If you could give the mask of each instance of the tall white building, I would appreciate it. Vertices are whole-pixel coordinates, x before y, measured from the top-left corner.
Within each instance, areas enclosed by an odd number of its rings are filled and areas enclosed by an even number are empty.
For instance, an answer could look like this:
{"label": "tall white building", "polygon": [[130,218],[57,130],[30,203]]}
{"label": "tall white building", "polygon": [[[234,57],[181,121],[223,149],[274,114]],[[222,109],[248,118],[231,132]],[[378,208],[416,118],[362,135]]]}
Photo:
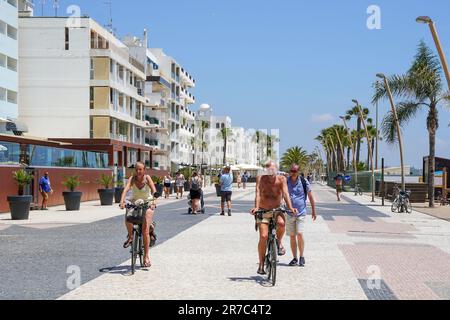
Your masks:
{"label": "tall white building", "polygon": [[83,139],[88,143],[95,143],[106,145],[114,158],[113,162],[121,166],[129,166],[139,160],[149,162],[151,148],[145,145],[145,134],[150,125],[143,116],[148,113],[144,91],[146,79],[145,67],[126,45],[103,27],[89,17],[70,19],[63,17],[29,17],[19,18],[19,53],[21,68],[19,75],[20,99],[19,118],[27,124],[30,135],[75,140]]}
{"label": "tall white building", "polygon": [[[157,144],[164,144],[165,147],[170,145],[170,158],[172,172],[186,165],[194,165],[195,112],[191,111],[189,106],[195,103],[195,97],[188,91],[195,86],[195,80],[174,58],[166,54],[162,49],[152,47],[149,51],[157,62],[157,68],[152,69],[153,74],[149,79],[153,81],[152,88],[152,102],[154,109],[156,119],[163,119],[167,121],[168,141],[166,131],[160,132],[155,132],[150,138]],[[155,156],[155,161],[165,162],[164,158],[168,159],[166,154]]]}
{"label": "tall white building", "polygon": [[9,121],[18,117],[18,5],[18,0],[0,0],[0,133],[6,133],[8,125]]}

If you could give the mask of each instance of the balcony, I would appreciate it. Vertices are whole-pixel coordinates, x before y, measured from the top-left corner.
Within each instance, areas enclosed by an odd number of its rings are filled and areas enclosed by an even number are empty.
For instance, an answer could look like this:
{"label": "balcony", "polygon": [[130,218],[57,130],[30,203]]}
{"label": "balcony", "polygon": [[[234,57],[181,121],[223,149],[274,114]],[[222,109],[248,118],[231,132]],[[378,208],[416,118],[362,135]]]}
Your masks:
{"label": "balcony", "polygon": [[181,97],[185,99],[188,104],[194,104],[195,102],[195,98],[191,93],[186,90],[185,91],[182,87],[181,92]]}

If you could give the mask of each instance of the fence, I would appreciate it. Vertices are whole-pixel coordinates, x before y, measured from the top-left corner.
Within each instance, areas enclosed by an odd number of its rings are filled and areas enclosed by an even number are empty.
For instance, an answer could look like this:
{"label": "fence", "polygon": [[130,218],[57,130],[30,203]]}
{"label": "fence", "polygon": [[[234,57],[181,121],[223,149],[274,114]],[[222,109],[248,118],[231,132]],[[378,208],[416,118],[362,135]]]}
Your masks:
{"label": "fence", "polygon": [[[361,188],[363,192],[371,192],[372,188],[371,186],[372,180],[372,171],[365,171],[363,172],[358,172],[357,177],[357,181]],[[355,176],[354,172],[350,173],[343,174],[350,177],[350,180],[344,182],[344,191],[354,191],[355,183]],[[337,175],[337,172],[329,172],[328,176],[327,181],[328,186],[335,188],[335,183],[334,179]],[[380,188],[381,173],[375,173],[375,181],[376,193],[378,193]]]}

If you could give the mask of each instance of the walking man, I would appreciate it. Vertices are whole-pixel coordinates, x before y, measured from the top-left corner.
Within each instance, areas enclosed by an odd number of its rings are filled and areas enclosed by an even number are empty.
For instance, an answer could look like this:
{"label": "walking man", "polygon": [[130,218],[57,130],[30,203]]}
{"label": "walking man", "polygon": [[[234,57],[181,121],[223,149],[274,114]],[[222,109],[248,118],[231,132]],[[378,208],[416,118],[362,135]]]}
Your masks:
{"label": "walking man", "polygon": [[295,164],[291,167],[290,176],[287,181],[288,189],[293,208],[297,209],[298,213],[287,212],[287,219],[286,223],[287,231],[290,237],[290,241],[293,259],[289,264],[290,266],[294,266],[298,265],[304,268],[305,264],[304,252],[305,244],[303,235],[304,233],[305,222],[307,211],[307,207],[306,202],[308,197],[312,208],[312,218],[314,222],[316,219],[316,214],[315,201],[311,189],[309,181],[308,181],[301,176],[299,176],[299,166]]}
{"label": "walking man", "polygon": [[228,166],[224,168],[223,173],[220,178],[219,183],[221,187],[221,216],[225,216],[225,201],[227,204],[228,212],[228,216],[231,216],[231,203],[232,189],[233,177],[230,172],[231,168]]}
{"label": "walking man", "polygon": [[340,195],[343,191],[343,186],[344,176],[340,173],[338,173],[337,176],[334,177],[335,185],[336,185],[336,189],[337,201],[341,201]]}
{"label": "walking man", "polygon": [[43,174],[45,175],[40,178],[39,183],[39,190],[42,196],[42,203],[41,210],[48,210],[47,205],[49,195],[53,193],[53,190],[52,190],[48,171]]}
{"label": "walking man", "polygon": [[249,177],[248,173],[249,172],[245,171],[242,177],[243,187],[244,191],[246,188]]}

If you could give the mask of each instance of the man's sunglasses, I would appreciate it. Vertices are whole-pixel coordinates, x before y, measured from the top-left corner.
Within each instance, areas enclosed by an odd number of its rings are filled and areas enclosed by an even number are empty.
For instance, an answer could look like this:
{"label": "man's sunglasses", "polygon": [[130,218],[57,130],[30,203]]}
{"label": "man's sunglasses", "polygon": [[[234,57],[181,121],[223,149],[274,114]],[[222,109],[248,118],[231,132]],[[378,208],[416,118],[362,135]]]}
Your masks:
{"label": "man's sunglasses", "polygon": [[296,170],[292,170],[289,172],[294,173],[298,173],[300,171]]}

